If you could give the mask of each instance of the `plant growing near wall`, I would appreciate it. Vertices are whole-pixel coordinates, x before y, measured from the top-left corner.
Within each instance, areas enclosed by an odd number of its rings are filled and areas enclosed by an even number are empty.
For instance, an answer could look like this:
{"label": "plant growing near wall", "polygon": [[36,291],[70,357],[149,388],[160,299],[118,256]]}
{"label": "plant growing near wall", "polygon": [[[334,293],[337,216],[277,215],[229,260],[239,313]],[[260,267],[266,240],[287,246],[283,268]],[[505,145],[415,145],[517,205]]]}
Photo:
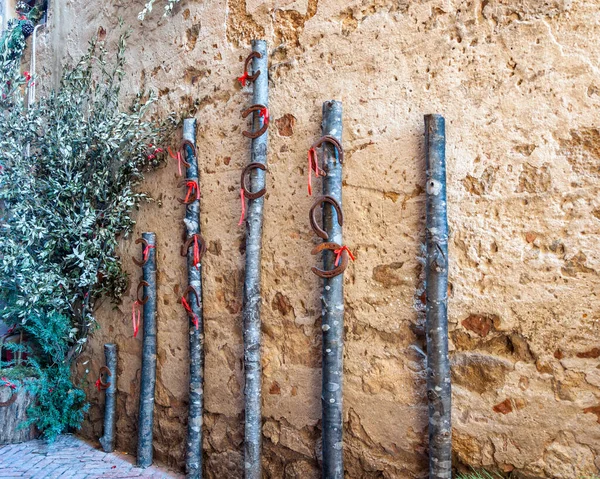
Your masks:
{"label": "plant growing near wall", "polygon": [[[152,11],[153,7],[157,0],[149,0],[145,5],[143,10],[139,13],[138,18],[139,20],[143,21],[148,14]],[[180,0],[166,0],[166,4],[164,6],[164,16],[170,15],[176,3],[179,3]]]}
{"label": "plant growing near wall", "polygon": [[456,478],[457,479],[501,479],[501,476],[494,474],[492,474],[486,471],[479,471],[481,472],[476,472],[464,474],[458,474]]}
{"label": "plant growing near wall", "polygon": [[[26,82],[35,80],[3,70],[0,74],[0,85],[9,85],[10,89],[0,110],[0,200],[3,204],[0,214],[0,281],[2,285],[0,318],[9,325],[18,325],[26,332],[31,350],[31,364],[41,377],[34,387],[40,392],[38,404],[27,414],[49,439],[80,423],[86,406],[83,391],[71,383],[70,367],[96,326],[93,314],[99,299],[104,295],[118,301],[127,289],[128,282],[117,254],[118,238],[127,235],[135,224],[131,213],[146,196],[136,190],[143,179],[143,172],[158,167],[162,151],[153,146],[162,141],[170,127],[168,122],[159,124],[145,119],[154,100],[152,95],[138,94],[128,109],[121,108],[119,98],[124,75],[126,33],[120,37],[115,60],[110,63],[105,45],[93,39],[87,53],[76,66],[65,73],[58,89],[25,110],[24,99]],[[19,53],[7,51],[6,41],[0,48],[0,58],[8,58]]]}
{"label": "plant growing near wall", "polygon": [[0,37],[0,108],[4,108],[16,100],[19,94],[19,88],[23,85],[23,80],[20,73],[20,64],[22,56],[26,47],[26,37],[30,35],[33,31],[33,26],[41,17],[45,8],[45,2],[38,6],[33,8],[29,13],[21,15],[19,19],[9,21],[8,28],[4,31]]}

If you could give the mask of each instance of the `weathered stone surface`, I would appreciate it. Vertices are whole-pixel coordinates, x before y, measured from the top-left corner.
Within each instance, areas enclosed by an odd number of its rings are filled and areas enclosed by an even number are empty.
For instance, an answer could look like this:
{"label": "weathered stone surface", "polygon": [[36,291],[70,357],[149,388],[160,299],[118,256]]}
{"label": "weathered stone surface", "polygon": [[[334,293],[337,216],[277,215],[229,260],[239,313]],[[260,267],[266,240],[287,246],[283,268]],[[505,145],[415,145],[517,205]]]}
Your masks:
{"label": "weathered stone surface", "polygon": [[[270,44],[270,104],[272,123],[263,248],[264,464],[266,477],[318,477],[320,410],[320,283],[309,270],[318,261],[309,253],[315,241],[306,218],[313,199],[306,196],[306,150],[320,135],[321,103],[331,97],[344,101],[344,185],[345,241],[360,256],[346,271],[345,416],[345,458],[348,478],[426,478],[427,436],[422,327],[422,244],[424,237],[423,113],[440,112],[447,118],[448,200],[451,234],[449,308],[454,380],[453,407],[455,450],[460,466],[511,471],[514,477],[579,479],[600,466],[600,454],[598,346],[600,272],[600,157],[599,1],[541,0],[438,1],[358,0],[221,0],[209,2],[181,0],[170,20],[161,20],[158,7],[142,26],[136,19],[140,2],[52,2],[51,26],[40,39],[38,91],[59,80],[61,61],[75,59],[101,25],[109,42],[116,40],[118,17],[135,26],[129,43],[126,96],[146,86],[159,92],[156,116],[172,110],[197,116],[202,196],[202,225],[209,247],[203,266],[206,333],[205,448],[207,478],[242,477],[243,397],[241,318],[244,234],[236,225],[239,217],[239,174],[249,155],[240,112],[249,105],[250,91],[237,83],[251,37],[265,38]],[[158,457],[173,466],[182,467],[187,403],[187,318],[177,299],[185,287],[185,260],[179,256],[183,211],[177,200],[175,165],[171,164],[148,176],[143,189],[160,201],[142,205],[134,236],[121,242],[121,257],[134,280],[140,272],[128,259],[139,251],[132,241],[143,231],[157,231],[159,276],[158,365],[155,446]],[[117,449],[135,452],[140,341],[132,338],[129,321],[134,287],[117,310],[105,302],[97,313],[100,324],[83,359],[94,376],[101,364],[103,343],[116,341],[120,350]],[[101,433],[101,397],[91,386],[87,392],[93,405],[83,433],[92,438]],[[505,415],[492,409],[508,398],[513,410]],[[462,323],[474,314],[483,318]]]}
{"label": "weathered stone surface", "polygon": [[34,426],[22,427],[27,420],[27,409],[35,403],[36,397],[26,390],[27,379],[23,381],[14,381],[19,383],[14,389],[2,382],[0,389],[0,425],[0,445],[19,443],[35,439],[38,435]]}

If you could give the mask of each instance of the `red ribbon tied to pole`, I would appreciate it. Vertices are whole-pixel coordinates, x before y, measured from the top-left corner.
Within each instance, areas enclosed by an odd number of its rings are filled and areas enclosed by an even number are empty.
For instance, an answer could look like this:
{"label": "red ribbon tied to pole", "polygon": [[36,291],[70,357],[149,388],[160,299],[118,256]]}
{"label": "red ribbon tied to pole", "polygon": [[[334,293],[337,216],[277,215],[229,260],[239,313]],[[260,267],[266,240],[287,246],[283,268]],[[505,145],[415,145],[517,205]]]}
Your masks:
{"label": "red ribbon tied to pole", "polygon": [[196,200],[200,200],[200,192],[198,184],[195,180],[188,180],[186,183],[186,187],[188,188],[184,203],[188,203],[190,199],[194,192],[195,190],[196,194]]}
{"label": "red ribbon tied to pole", "polygon": [[242,76],[238,77],[238,80],[242,86],[243,87],[245,87],[250,75],[248,74],[247,70],[244,70],[244,72]]}
{"label": "red ribbon tied to pole", "polygon": [[171,157],[172,158],[178,162],[178,172],[179,176],[182,176],[182,171],[181,167],[182,161],[182,156],[180,151],[178,151],[176,155],[173,153],[170,147],[167,147],[168,152]]}
{"label": "red ribbon tied to pole", "polygon": [[184,296],[182,296],[181,301],[188,315],[192,317],[192,321],[197,331],[199,328],[199,320],[198,316],[194,313]]}
{"label": "red ribbon tied to pole", "polygon": [[194,247],[193,251],[194,259],[193,261],[196,268],[199,269],[199,265],[201,260],[200,255],[200,249],[198,241],[198,236],[194,234]]}
{"label": "red ribbon tied to pole", "polygon": [[334,250],[334,255],[335,253],[336,257],[334,265],[337,267],[341,258],[343,251],[346,251],[352,261],[356,261],[354,256],[348,247],[344,245],[341,248]]}
{"label": "red ribbon tied to pole", "polygon": [[244,190],[242,187],[240,190],[241,211],[241,215],[240,219],[238,223],[238,227],[242,225],[244,221],[246,211],[245,194]]}
{"label": "red ribbon tied to pole", "polygon": [[139,328],[141,317],[141,312],[140,307],[142,304],[139,300],[135,299],[137,300],[133,302],[132,313],[133,336],[135,338],[136,338],[139,330]]}
{"label": "red ribbon tied to pole", "polygon": [[319,177],[318,157],[315,148],[311,147],[308,151],[308,192],[309,196],[312,196],[312,172],[314,171],[316,177]]}
{"label": "red ribbon tied to pole", "polygon": [[153,245],[148,244],[143,251],[143,259],[145,263],[148,259],[150,252],[151,248],[152,249],[156,247]]}
{"label": "red ribbon tied to pole", "polygon": [[264,123],[268,124],[270,119],[269,111],[267,107],[265,107],[261,109],[259,113],[259,117],[263,118],[264,122]]}

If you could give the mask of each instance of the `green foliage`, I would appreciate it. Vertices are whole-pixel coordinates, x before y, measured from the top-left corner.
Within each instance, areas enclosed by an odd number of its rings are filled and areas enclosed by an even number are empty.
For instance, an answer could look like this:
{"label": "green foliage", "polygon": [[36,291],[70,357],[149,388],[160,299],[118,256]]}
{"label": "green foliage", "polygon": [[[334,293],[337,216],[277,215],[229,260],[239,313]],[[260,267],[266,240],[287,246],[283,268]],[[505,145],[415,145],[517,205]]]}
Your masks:
{"label": "green foliage", "polygon": [[34,423],[43,433],[45,438],[51,441],[70,428],[79,428],[89,406],[86,402],[85,394],[83,390],[74,386],[71,379],[71,371],[68,363],[63,363],[50,367],[44,367],[38,366],[36,369],[39,376],[38,380],[26,383],[26,388],[36,396],[36,404],[27,410],[28,419],[21,427],[26,427]]}
{"label": "green foliage", "polygon": [[0,377],[5,377],[10,380],[22,380],[28,378],[33,378],[37,377],[37,371],[34,367],[20,366],[17,366],[1,369],[0,370]]}
{"label": "green foliage", "polygon": [[7,108],[16,102],[22,101],[21,90],[25,82],[25,78],[20,74],[20,62],[26,46],[25,37],[22,31],[22,25],[26,22],[23,20],[11,20],[7,28],[0,38],[0,108]]}
{"label": "green foliage", "polygon": [[492,474],[486,471],[482,471],[478,472],[474,472],[465,474],[458,474],[455,479],[501,479],[502,476],[496,475],[497,474]]}
{"label": "green foliage", "polygon": [[38,381],[28,382],[26,387],[37,396],[36,404],[28,410],[28,420],[23,426],[34,424],[43,431],[46,438],[52,440],[59,434],[71,428],[78,428],[82,421],[84,413],[88,408],[83,390],[74,386],[71,379],[70,365],[66,358],[69,347],[69,339],[71,327],[71,320],[66,316],[56,312],[52,312],[44,316],[33,316],[23,325],[23,329],[32,340],[31,348],[33,353],[29,362],[34,368]]}
{"label": "green foliage", "polygon": [[[153,7],[157,0],[149,0],[145,5],[143,10],[139,13],[138,18],[139,20],[143,21],[148,14],[152,11]],[[164,6],[164,12],[163,16],[167,16],[170,15],[176,3],[177,3],[181,0],[166,0],[166,4]]]}
{"label": "green foliage", "polygon": [[[131,213],[146,196],[137,190],[145,172],[160,165],[161,150],[153,146],[162,142],[170,128],[170,123],[159,124],[145,119],[154,100],[152,95],[138,94],[128,109],[120,108],[120,92],[124,74],[126,34],[121,36],[114,61],[109,62],[105,45],[93,40],[87,53],[76,66],[66,72],[58,89],[25,109],[23,82],[18,75],[0,74],[0,85],[11,84],[11,100],[0,106],[0,212],[0,305],[0,318],[9,325],[17,324],[25,331],[32,347],[31,363],[41,377],[34,387],[41,393],[39,404],[28,415],[48,438],[80,423],[85,405],[83,391],[73,386],[70,377],[70,364],[86,343],[89,333],[96,327],[93,312],[103,294],[118,302],[127,288],[128,280],[117,255],[118,238],[128,235],[135,224]],[[15,52],[8,51],[14,43],[7,40],[0,46],[0,58],[11,58],[21,47],[17,41]]]}
{"label": "green foliage", "polygon": [[0,37],[0,109],[10,107],[13,103],[22,101],[21,91],[26,81],[20,71],[20,62],[26,47],[25,36],[23,32],[23,26],[29,22],[37,23],[40,19],[46,9],[46,3],[45,1],[36,6],[26,15],[17,20],[11,19],[8,24],[8,28],[4,31]]}

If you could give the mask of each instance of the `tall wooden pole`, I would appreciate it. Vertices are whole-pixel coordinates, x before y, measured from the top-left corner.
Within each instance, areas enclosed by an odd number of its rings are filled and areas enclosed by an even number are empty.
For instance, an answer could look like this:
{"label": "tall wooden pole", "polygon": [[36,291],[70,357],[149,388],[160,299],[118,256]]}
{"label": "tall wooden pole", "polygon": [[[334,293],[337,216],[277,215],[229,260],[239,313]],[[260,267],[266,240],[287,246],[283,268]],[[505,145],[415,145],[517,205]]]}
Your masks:
{"label": "tall wooden pole", "polygon": [[[344,276],[340,274],[332,278],[325,278],[323,282],[322,303],[322,329],[323,333],[322,350],[322,406],[323,450],[323,478],[328,479],[344,479],[343,454],[343,419],[342,415],[344,306],[343,284]],[[333,197],[342,208],[342,163],[335,149],[329,145],[324,150],[324,168],[326,175],[323,179],[323,195]],[[342,104],[338,101],[328,101],[323,104],[322,134],[336,138],[341,144],[342,138]],[[343,245],[342,228],[338,221],[334,207],[328,203],[323,203],[323,229],[328,233],[328,241]],[[334,270],[335,255],[333,251],[323,250],[324,270]]]}
{"label": "tall wooden pole", "polygon": [[156,309],[157,304],[156,289],[156,234],[147,232],[142,234],[142,238],[146,241],[146,245],[142,244],[143,255],[147,255],[147,260],[143,266],[143,279],[149,286],[144,285],[143,291],[144,297],[148,299],[143,306],[143,337],[141,371],[140,399],[139,403],[137,465],[143,468],[148,467],[152,464],[153,452],[153,423],[155,392],[157,352],[157,338]]}
{"label": "tall wooden pole", "polygon": [[[189,322],[189,343],[190,365],[188,426],[186,450],[186,478],[191,479],[197,479],[202,477],[202,448],[204,352],[204,334],[202,292],[202,267],[201,263],[195,265],[194,248],[190,247],[187,252],[188,284],[196,293],[190,292],[187,299],[190,307],[193,312]],[[200,184],[199,170],[196,152],[187,142],[195,146],[196,142],[196,119],[185,119],[183,130],[184,145],[188,166],[186,172],[186,179]],[[200,200],[197,198],[186,206],[186,215],[184,221],[188,240],[201,233],[200,222]],[[194,324],[193,318],[196,318],[197,324]]]}
{"label": "tall wooden pole", "polygon": [[[245,390],[245,413],[244,466],[246,479],[261,479],[262,472],[261,463],[262,434],[261,393],[262,370],[261,365],[261,320],[260,316],[261,296],[261,248],[264,202],[265,196],[248,200],[246,223],[246,247],[245,278],[243,294],[243,326],[244,348]],[[260,70],[260,74],[253,82],[253,104],[268,107],[268,55],[266,42],[262,40],[252,40],[252,51],[261,55],[253,57],[252,64],[254,73]],[[252,139],[251,154],[251,162],[267,165],[268,130],[256,138]],[[255,167],[250,173],[250,190],[256,192],[265,187],[265,171]],[[268,112],[266,118],[254,114],[254,131],[258,131],[268,119]]]}
{"label": "tall wooden pole", "polygon": [[451,381],[448,351],[448,333],[447,310],[448,288],[448,238],[446,186],[445,137],[445,121],[442,116],[435,114],[425,115],[426,177],[427,208],[426,229],[427,257],[426,280],[427,383],[427,393],[429,404],[429,479],[451,479]]}

